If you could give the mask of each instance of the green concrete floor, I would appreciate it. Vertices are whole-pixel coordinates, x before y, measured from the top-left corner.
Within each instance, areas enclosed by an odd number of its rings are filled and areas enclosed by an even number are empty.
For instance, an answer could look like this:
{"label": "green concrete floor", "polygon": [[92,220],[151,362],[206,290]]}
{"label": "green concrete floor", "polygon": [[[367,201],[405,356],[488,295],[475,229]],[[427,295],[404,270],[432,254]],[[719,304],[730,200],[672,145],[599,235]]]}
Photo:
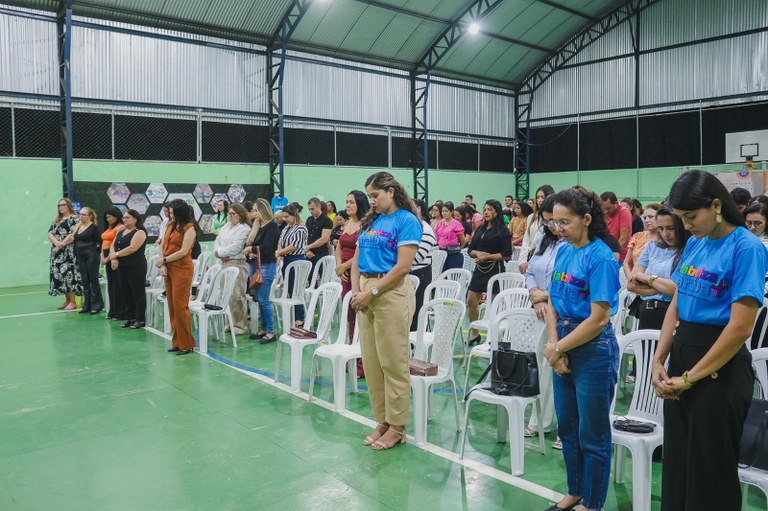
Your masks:
{"label": "green concrete floor", "polygon": [[[262,346],[242,336],[236,349],[227,343],[210,342],[211,358],[195,355],[180,357],[166,353],[169,341],[149,331],[127,331],[99,316],[51,312],[62,300],[47,296],[45,287],[0,289],[0,397],[0,511],[11,510],[322,510],[420,509],[461,510],[544,510],[552,501],[544,497],[564,492],[564,466],[560,452],[549,447],[554,437],[549,434],[546,456],[529,449],[525,458],[525,475],[518,479],[509,476],[509,448],[495,441],[496,416],[494,407],[473,404],[466,455],[470,468],[450,459],[458,444],[450,393],[439,389],[434,395],[435,415],[428,428],[428,441],[439,448],[430,452],[410,444],[385,452],[375,452],[360,444],[369,427],[238,371],[232,365],[272,378],[275,344]],[[627,484],[611,484],[606,510],[631,511],[631,461],[626,459]],[[371,417],[366,391],[347,395],[347,409],[364,417]],[[324,362],[316,387],[316,397],[331,402],[330,369]],[[653,464],[653,509],[658,511],[660,464]],[[756,490],[751,490],[747,510],[765,509],[765,498]],[[459,357],[456,370],[459,386],[465,380]],[[281,373],[288,373],[288,357],[285,349]],[[311,357],[307,351],[304,366],[307,376]],[[625,407],[630,394],[619,395]]]}

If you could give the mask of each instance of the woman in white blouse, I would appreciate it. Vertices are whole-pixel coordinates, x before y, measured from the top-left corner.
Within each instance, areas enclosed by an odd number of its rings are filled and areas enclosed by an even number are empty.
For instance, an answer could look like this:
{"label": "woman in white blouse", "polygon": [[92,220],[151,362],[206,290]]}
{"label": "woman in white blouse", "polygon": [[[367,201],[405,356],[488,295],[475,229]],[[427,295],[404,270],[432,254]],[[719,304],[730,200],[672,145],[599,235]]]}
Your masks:
{"label": "woman in white blouse", "polygon": [[525,273],[528,263],[534,252],[538,247],[543,235],[543,225],[540,221],[539,211],[545,198],[555,194],[554,190],[552,186],[546,184],[541,186],[536,190],[535,201],[533,201],[533,213],[528,216],[526,227],[523,238],[519,260],[521,264],[520,269],[521,273]]}
{"label": "woman in white blouse", "polygon": [[250,224],[247,210],[240,204],[231,204],[228,210],[228,221],[220,230],[214,244],[214,256],[220,260],[222,268],[235,267],[240,271],[230,300],[230,308],[232,312],[234,323],[234,331],[237,336],[246,333],[246,298],[245,294],[247,289],[249,269],[243,252],[250,229]]}

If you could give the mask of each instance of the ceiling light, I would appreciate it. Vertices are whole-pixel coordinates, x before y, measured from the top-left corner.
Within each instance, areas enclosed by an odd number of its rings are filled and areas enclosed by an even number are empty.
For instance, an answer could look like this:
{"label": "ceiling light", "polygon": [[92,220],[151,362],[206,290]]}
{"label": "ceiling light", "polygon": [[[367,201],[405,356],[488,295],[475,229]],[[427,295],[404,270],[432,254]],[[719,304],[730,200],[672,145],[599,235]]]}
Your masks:
{"label": "ceiling light", "polygon": [[478,34],[480,30],[480,26],[477,22],[473,22],[469,24],[468,30],[469,34],[474,35]]}

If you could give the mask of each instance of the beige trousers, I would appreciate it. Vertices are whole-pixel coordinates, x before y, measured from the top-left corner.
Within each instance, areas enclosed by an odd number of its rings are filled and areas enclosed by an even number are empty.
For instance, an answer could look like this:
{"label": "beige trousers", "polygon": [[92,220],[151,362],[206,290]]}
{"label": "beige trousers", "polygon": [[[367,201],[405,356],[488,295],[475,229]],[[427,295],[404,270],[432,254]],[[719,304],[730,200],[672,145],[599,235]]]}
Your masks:
{"label": "beige trousers", "polygon": [[[404,278],[397,286],[372,299],[366,314],[357,314],[360,336],[363,365],[375,420],[380,423],[387,423],[393,426],[405,426],[409,418],[410,386],[409,361],[409,329],[415,306],[415,295],[408,279]],[[381,279],[373,278],[360,277],[361,291],[370,290]]]}
{"label": "beige trousers", "polygon": [[230,301],[230,308],[232,312],[235,327],[247,331],[247,326],[246,315],[247,311],[246,292],[248,284],[249,268],[246,260],[230,260],[226,262],[222,262],[222,269],[230,267],[236,267],[239,271]]}

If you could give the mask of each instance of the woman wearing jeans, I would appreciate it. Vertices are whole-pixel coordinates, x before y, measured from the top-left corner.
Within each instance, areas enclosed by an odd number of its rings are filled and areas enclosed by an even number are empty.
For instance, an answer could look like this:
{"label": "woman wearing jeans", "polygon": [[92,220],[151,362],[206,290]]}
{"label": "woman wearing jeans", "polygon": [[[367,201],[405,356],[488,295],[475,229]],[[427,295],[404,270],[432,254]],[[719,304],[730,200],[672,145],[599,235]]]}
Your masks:
{"label": "woman wearing jeans", "polygon": [[275,341],[273,310],[269,299],[271,287],[275,277],[276,265],[276,259],[275,254],[280,233],[279,226],[274,222],[270,205],[264,198],[258,198],[254,206],[254,219],[253,226],[247,240],[244,253],[251,263],[252,273],[258,270],[257,260],[260,260],[263,283],[256,291],[250,293],[258,303],[260,311],[260,328],[258,332],[251,333],[250,338],[256,340],[260,340],[260,344],[267,344]]}
{"label": "woman wearing jeans", "polygon": [[[283,216],[285,220],[286,226],[280,234],[278,242],[278,249],[275,256],[283,258],[282,270],[282,275],[284,279],[289,265],[293,262],[299,260],[306,260],[304,250],[309,232],[303,224],[300,216],[301,206],[295,203],[291,203],[283,208]],[[303,326],[305,313],[303,305],[297,305],[295,315],[295,326],[299,327]],[[287,294],[293,291],[293,272],[288,280],[284,280],[284,289]],[[283,330],[288,331],[291,325],[283,325]]]}
{"label": "woman wearing jeans", "polygon": [[[666,511],[689,511],[703,509],[723,511],[740,511],[742,498],[738,476],[739,446],[744,423],[752,398],[754,378],[751,356],[744,343],[751,334],[758,309],[763,300],[764,276],[767,270],[766,251],[761,242],[744,227],[744,219],[724,185],[713,175],[698,169],[683,174],[674,182],[669,195],[669,204],[691,235],[671,278],[677,287],[664,319],[658,347],[654,356],[652,383],[658,396],[664,399],[664,430],[661,510]],[[663,364],[669,354],[668,368]]]}
{"label": "woman wearing jeans", "polygon": [[567,242],[557,253],[549,289],[550,305],[547,311],[547,331],[549,342],[545,345],[544,354],[554,371],[553,384],[559,436],[562,440],[567,479],[568,493],[557,503],[546,511],[571,510],[580,503],[588,510],[601,510],[605,502],[608,488],[611,462],[611,429],[609,413],[617,379],[618,363],[618,347],[609,317],[617,312],[619,284],[617,263],[611,251],[601,238],[607,234],[599,196],[581,187],[575,187],[556,194],[553,217],[558,232]]}

